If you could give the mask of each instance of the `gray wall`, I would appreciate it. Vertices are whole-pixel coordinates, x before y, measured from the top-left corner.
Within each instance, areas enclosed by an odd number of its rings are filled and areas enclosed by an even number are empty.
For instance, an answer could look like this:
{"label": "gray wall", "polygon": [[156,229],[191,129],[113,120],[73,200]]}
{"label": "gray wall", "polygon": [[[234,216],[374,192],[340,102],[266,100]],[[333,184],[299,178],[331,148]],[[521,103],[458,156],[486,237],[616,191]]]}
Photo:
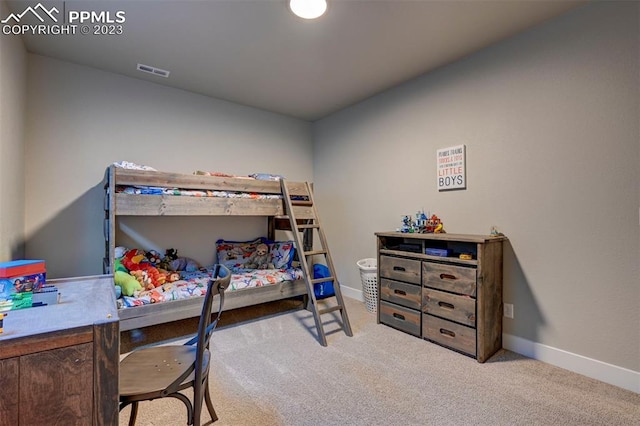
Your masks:
{"label": "gray wall", "polygon": [[[375,256],[375,232],[399,228],[401,216],[424,208],[441,216],[449,233],[488,233],[494,224],[510,238],[505,247],[505,302],[515,304],[515,319],[504,319],[504,330],[507,334],[631,370],[640,371],[639,205],[640,142],[639,121],[639,4],[635,2],[605,2],[587,6],[338,113],[314,124],[314,156],[316,197],[342,284],[361,289],[356,260]],[[439,193],[436,188],[436,149],[465,143],[467,150],[467,190]]]}
{"label": "gray wall", "polygon": [[[311,127],[307,122],[147,82],[35,55],[30,55],[26,144],[26,256],[47,259],[48,277],[78,276],[102,273],[102,258],[104,254],[103,221],[103,178],[106,167],[115,161],[125,160],[154,167],[158,170],[187,173],[197,170],[218,171],[243,175],[255,172],[279,173],[296,180],[313,180]],[[162,250],[174,246],[180,255],[192,257],[204,264],[213,264],[215,243],[217,238],[253,238],[266,233],[266,221],[261,218],[209,220],[197,217],[188,220],[171,218],[131,219],[121,221],[117,241],[128,246]]]}
{"label": "gray wall", "polygon": [[[24,237],[24,167],[25,163],[23,142],[26,110],[26,82],[27,54],[21,39],[17,36],[1,35],[0,40],[0,262],[7,261],[23,257],[24,253],[23,241]],[[0,1],[0,16],[7,16],[9,11],[5,3]]]}

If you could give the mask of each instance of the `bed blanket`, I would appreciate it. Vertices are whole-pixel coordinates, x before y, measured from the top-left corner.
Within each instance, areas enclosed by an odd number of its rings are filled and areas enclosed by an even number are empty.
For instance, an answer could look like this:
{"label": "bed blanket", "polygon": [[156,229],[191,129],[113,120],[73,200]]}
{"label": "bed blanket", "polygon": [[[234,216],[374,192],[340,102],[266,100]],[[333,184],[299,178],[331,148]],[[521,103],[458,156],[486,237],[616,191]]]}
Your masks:
{"label": "bed blanket", "polygon": [[122,193],[140,195],[167,195],[180,196],[203,197],[234,198],[267,199],[280,199],[283,197],[278,194],[263,194],[243,192],[238,192],[214,190],[192,190],[176,188],[157,187],[145,186],[133,187],[135,186],[126,186],[122,187],[118,186],[115,192]]}
{"label": "bed blanket", "polygon": [[[126,308],[174,300],[178,300],[205,295],[208,281],[212,275],[213,267],[208,267],[206,271],[186,272],[181,272],[181,279],[172,283],[168,283],[154,289],[140,292],[135,296],[123,296],[117,300],[119,308]],[[303,278],[303,271],[297,267],[289,269],[261,269],[257,270],[243,269],[236,269],[232,271],[231,283],[227,291],[231,291],[256,287],[271,285]]]}

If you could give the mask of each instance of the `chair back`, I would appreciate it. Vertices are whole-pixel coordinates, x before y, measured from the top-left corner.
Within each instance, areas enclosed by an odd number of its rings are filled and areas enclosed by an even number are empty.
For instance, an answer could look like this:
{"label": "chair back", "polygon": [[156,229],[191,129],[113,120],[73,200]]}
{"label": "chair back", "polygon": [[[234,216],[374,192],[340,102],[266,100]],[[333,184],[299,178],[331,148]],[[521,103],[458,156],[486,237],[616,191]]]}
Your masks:
{"label": "chair back", "polygon": [[[190,341],[186,343],[187,345],[196,343],[196,350],[194,392],[194,399],[193,404],[194,412],[194,424],[199,425],[200,414],[202,407],[205,389],[202,387],[207,383],[206,379],[208,375],[210,358],[208,349],[210,340],[214,330],[220,318],[223,309],[225,289],[229,287],[231,276],[230,270],[225,265],[215,264],[212,277],[209,281],[203,304],[202,311],[199,322],[197,335]],[[211,315],[214,296],[219,295],[220,302],[217,316],[213,322],[211,319]]]}
{"label": "chair back", "polygon": [[[221,313],[223,309],[224,299],[224,290],[229,287],[231,276],[231,272],[225,265],[215,264],[213,270],[212,277],[209,281],[203,305],[198,327],[197,336],[195,337],[197,344],[197,353],[201,360],[205,349],[208,349],[210,340],[214,330],[220,318]],[[213,303],[214,295],[219,295],[220,302],[217,316],[213,322],[211,319],[211,314]],[[193,339],[185,344],[194,344]]]}

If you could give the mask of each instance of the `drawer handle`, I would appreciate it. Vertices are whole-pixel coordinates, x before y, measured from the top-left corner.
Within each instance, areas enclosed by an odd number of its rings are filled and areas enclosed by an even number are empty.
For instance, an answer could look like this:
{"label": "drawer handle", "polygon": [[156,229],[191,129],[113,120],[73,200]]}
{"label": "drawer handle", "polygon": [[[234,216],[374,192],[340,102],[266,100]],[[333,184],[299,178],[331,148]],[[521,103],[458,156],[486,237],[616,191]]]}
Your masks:
{"label": "drawer handle", "polygon": [[395,271],[400,271],[404,272],[407,270],[403,267],[399,266],[394,266],[393,269]]}
{"label": "drawer handle", "polygon": [[406,291],[396,289],[395,288],[394,293],[397,294],[401,295],[406,296]]}
{"label": "drawer handle", "polygon": [[403,321],[405,320],[405,316],[397,313],[393,313],[393,317],[397,319],[403,320]]}
{"label": "drawer handle", "polygon": [[447,302],[439,301],[438,304],[439,306],[447,309],[451,309],[451,310],[455,309],[455,306],[452,304]]}
{"label": "drawer handle", "polygon": [[453,338],[455,338],[455,332],[442,328],[439,329],[440,333],[446,336]]}
{"label": "drawer handle", "polygon": [[448,279],[453,280],[457,279],[456,276],[455,276],[451,274],[443,273],[441,274],[440,275],[440,279]]}

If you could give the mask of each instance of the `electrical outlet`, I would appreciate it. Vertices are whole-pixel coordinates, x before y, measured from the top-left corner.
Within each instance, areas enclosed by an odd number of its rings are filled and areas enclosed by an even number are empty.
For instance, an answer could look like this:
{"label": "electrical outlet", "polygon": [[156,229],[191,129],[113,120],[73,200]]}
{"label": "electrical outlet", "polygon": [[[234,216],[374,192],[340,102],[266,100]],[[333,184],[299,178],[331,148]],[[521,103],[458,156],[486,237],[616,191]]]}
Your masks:
{"label": "electrical outlet", "polygon": [[513,319],[514,317],[514,305],[505,303],[504,306],[504,317]]}

